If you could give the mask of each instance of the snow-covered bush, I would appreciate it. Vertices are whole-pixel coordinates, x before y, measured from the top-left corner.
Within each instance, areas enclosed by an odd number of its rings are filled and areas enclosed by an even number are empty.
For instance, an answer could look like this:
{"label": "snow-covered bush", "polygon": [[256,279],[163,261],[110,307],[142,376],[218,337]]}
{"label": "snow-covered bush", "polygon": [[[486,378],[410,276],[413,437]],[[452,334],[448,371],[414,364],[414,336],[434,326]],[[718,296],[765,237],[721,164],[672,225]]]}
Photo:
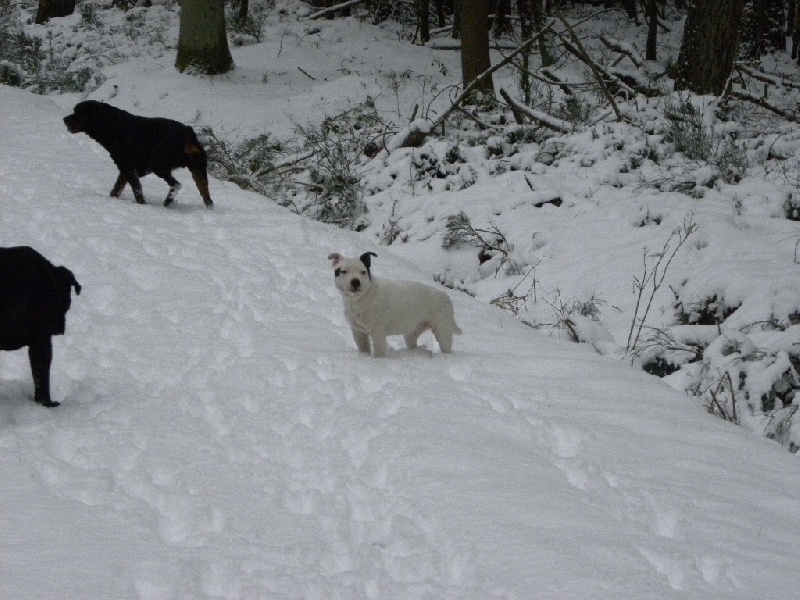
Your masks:
{"label": "snow-covered bush", "polygon": [[237,7],[232,4],[228,5],[226,12],[226,21],[228,29],[231,34],[233,44],[237,46],[245,45],[251,39],[257,43],[262,42],[262,33],[275,6],[275,0],[257,0],[249,4],[249,9],[246,15],[242,17]]}
{"label": "snow-covered bush", "polygon": [[366,211],[366,206],[363,200],[364,192],[358,167],[375,141],[385,135],[386,127],[378,114],[372,101],[368,100],[342,113],[327,117],[319,124],[295,125],[295,132],[300,141],[301,149],[309,155],[306,165],[308,180],[307,190],[310,201],[300,211],[321,221],[356,230],[363,228],[363,217]]}
{"label": "snow-covered bush", "polygon": [[209,125],[198,121],[198,135],[207,151],[209,173],[215,177],[235,183],[244,189],[271,196],[275,191],[275,187],[281,183],[281,173],[275,168],[279,160],[287,155],[288,149],[283,143],[273,138],[268,132],[240,141],[232,141],[221,136]]}
{"label": "snow-covered bush", "polygon": [[676,99],[671,97],[666,101],[664,113],[667,123],[665,134],[665,140],[673,144],[676,151],[682,153],[690,160],[708,160],[714,155],[718,142],[717,137],[713,129],[706,124],[704,114],[685,95]]}

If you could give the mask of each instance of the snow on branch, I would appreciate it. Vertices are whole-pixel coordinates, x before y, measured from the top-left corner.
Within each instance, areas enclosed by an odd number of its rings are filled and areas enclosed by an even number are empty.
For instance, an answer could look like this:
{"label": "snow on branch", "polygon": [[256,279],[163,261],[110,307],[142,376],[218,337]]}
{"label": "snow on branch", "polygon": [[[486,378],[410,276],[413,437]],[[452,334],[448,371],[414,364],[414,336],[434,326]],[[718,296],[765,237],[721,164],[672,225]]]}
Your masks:
{"label": "snow on branch", "polygon": [[511,108],[518,121],[519,119],[518,115],[521,114],[535,121],[543,126],[560,133],[569,133],[573,131],[573,125],[567,121],[559,119],[541,111],[535,110],[514,101],[502,87],[499,92],[502,97]]}
{"label": "snow on branch", "polygon": [[731,97],[742,101],[749,102],[767,110],[789,121],[800,123],[800,118],[796,113],[785,110],[772,104],[765,99],[745,91],[741,90],[728,90],[727,95]]}
{"label": "snow on branch", "polygon": [[642,60],[633,46],[628,43],[601,35],[600,34],[599,40],[608,48],[622,55],[617,61],[615,61],[613,66],[616,66],[624,57],[628,57],[637,68],[641,68],[643,64]]}
{"label": "snow on branch", "polygon": [[311,14],[305,19],[309,20],[314,20],[322,17],[341,9],[347,8],[364,2],[367,0],[348,0],[348,1],[340,3],[330,7],[325,8],[321,10]]}

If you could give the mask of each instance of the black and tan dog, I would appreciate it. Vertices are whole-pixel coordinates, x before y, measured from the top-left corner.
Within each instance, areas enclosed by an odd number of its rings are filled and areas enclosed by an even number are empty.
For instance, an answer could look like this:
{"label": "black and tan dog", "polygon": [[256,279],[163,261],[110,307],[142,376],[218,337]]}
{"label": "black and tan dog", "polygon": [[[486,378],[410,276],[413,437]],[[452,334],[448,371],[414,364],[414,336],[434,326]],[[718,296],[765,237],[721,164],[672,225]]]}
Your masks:
{"label": "black and tan dog", "polygon": [[174,169],[185,167],[189,169],[206,206],[210,208],[214,206],[208,189],[206,153],[192,128],[177,121],[164,118],[153,118],[138,116],[101,102],[89,100],[76,104],[72,114],[64,118],[64,123],[71,133],[84,132],[107,150],[119,170],[119,175],[110,193],[111,197],[119,197],[127,183],[131,185],[137,203],[144,204],[145,202],[139,177],[152,173],[164,180],[170,188],[163,206],[171,205],[181,185],[171,174]]}

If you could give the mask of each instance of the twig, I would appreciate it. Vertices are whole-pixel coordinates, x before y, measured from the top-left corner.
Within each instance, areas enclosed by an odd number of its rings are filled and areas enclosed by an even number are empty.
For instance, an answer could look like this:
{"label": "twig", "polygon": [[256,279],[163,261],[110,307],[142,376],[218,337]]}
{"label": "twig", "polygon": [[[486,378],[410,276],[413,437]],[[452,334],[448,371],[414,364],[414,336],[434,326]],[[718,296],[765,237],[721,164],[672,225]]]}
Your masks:
{"label": "twig", "polygon": [[[636,348],[642,331],[656,294],[663,283],[667,271],[672,261],[681,247],[689,237],[693,233],[698,229],[693,220],[691,213],[684,221],[683,226],[673,231],[660,252],[654,255],[650,255],[645,247],[643,254],[643,273],[641,278],[634,277],[634,290],[637,294],[635,309],[627,341],[626,350],[632,353]],[[639,313],[644,298],[645,289],[651,284],[648,301],[640,318]],[[648,260],[651,256],[658,258],[650,271],[648,265]],[[666,258],[674,237],[677,236],[677,244]],[[666,264],[662,266],[662,262],[666,259]],[[638,330],[636,327],[638,321]]]}
{"label": "twig", "polygon": [[312,80],[316,81],[314,80],[316,79],[307,72],[305,70],[298,66],[298,70]]}

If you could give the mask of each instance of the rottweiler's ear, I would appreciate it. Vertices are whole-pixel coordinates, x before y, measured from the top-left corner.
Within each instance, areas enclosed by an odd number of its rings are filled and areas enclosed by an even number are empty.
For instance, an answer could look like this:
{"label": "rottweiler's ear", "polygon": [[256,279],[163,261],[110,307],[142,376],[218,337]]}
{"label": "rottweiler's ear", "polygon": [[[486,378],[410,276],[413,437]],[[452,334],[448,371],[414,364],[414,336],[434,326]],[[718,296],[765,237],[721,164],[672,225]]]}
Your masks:
{"label": "rottweiler's ear", "polygon": [[376,256],[378,255],[373,252],[368,252],[364,253],[359,257],[361,261],[367,268],[368,269],[370,269],[371,265],[371,257],[378,257]]}
{"label": "rottweiler's ear", "polygon": [[340,254],[336,253],[332,253],[328,255],[328,259],[332,261],[332,266],[336,266],[343,258]]}

